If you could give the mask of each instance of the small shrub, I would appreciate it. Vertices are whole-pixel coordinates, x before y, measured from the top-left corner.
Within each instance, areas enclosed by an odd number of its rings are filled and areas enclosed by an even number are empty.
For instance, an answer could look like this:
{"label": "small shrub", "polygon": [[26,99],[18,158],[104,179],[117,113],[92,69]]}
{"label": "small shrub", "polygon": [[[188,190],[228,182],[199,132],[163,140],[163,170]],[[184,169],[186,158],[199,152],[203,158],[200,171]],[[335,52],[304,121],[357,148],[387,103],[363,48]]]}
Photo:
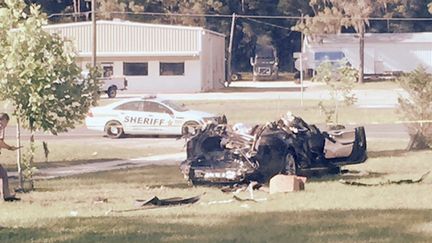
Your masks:
{"label": "small shrub", "polygon": [[417,69],[398,78],[397,81],[404,90],[408,93],[408,97],[399,97],[398,101],[400,108],[398,111],[403,118],[407,120],[406,124],[408,128],[410,139],[407,149],[410,150],[418,150],[430,148],[432,143],[432,122],[431,124],[432,116],[432,74],[427,73],[425,67],[418,67]]}
{"label": "small shrub", "polygon": [[328,61],[321,63],[317,70],[317,74],[311,81],[324,82],[330,88],[330,92],[331,100],[332,105],[328,106],[324,105],[322,101],[318,104],[320,111],[324,113],[326,123],[332,125],[338,125],[339,111],[339,107],[342,105],[349,106],[354,104],[357,100],[355,96],[352,92],[354,86],[357,80],[358,76],[358,71],[350,66],[346,60],[341,60],[340,62],[336,63]]}

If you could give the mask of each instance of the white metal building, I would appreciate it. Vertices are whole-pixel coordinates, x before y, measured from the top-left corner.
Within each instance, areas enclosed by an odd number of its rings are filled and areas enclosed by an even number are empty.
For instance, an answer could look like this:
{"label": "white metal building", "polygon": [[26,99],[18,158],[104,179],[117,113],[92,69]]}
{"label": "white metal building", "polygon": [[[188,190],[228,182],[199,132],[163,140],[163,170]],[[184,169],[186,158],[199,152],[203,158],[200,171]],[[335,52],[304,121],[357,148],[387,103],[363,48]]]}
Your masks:
{"label": "white metal building", "polygon": [[[97,21],[97,61],[104,69],[106,76],[125,76],[129,83],[128,92],[163,93],[206,91],[222,87],[225,80],[225,35],[197,27],[190,27],[150,24],[122,21]],[[52,33],[57,33],[73,41],[76,45],[78,53],[78,61],[82,68],[91,63],[92,33],[91,22],[78,22],[73,23],[49,25],[43,28]]]}
{"label": "white metal building", "polygon": [[[383,74],[399,72],[409,72],[421,65],[425,67],[427,71],[432,73],[432,33],[429,32],[425,33],[369,33],[365,34],[365,74]],[[303,49],[303,61],[304,69],[314,69],[324,60],[335,61],[339,59],[346,58],[354,68],[359,68],[359,39],[357,34],[339,34],[337,35],[330,35],[326,36],[318,42],[312,42],[309,38],[305,38]],[[299,60],[296,60],[296,68],[299,69]]]}

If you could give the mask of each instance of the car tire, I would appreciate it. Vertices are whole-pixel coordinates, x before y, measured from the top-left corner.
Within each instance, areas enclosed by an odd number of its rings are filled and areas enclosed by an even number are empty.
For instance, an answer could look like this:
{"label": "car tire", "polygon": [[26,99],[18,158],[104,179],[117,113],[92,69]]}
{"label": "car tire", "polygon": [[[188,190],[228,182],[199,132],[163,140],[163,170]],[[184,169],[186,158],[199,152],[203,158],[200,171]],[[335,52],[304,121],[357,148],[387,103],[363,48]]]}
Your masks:
{"label": "car tire", "polygon": [[114,86],[113,86],[109,88],[107,92],[108,97],[111,98],[115,98],[117,93],[117,88]]}
{"label": "car tire", "polygon": [[197,133],[197,129],[198,131],[200,125],[199,124],[197,121],[188,121],[184,123],[182,127],[182,135],[194,135]]}
{"label": "car tire", "polygon": [[124,134],[123,126],[122,126],[120,122],[116,121],[111,121],[106,124],[105,129],[106,133],[109,138],[121,138]]}
{"label": "car tire", "polygon": [[236,73],[235,73],[231,75],[231,81],[239,81],[240,79],[240,75]]}

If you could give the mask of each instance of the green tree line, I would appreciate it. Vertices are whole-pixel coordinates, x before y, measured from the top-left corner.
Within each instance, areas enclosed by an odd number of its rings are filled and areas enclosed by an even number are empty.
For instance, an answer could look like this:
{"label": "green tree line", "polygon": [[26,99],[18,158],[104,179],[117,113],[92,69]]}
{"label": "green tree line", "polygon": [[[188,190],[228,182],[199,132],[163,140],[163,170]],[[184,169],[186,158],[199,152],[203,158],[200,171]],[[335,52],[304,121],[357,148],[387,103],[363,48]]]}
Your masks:
{"label": "green tree line", "polygon": [[[315,16],[320,14],[317,10],[324,9],[318,5],[325,5],[331,7],[338,2],[344,3],[345,1],[315,0],[210,0],[97,0],[98,17],[106,19],[117,18],[142,22],[195,26],[199,26],[225,34],[228,38],[230,34],[231,18],[214,17],[210,15],[231,15],[235,13],[241,15],[250,15],[273,16],[277,15],[292,16]],[[292,31],[292,27],[299,23],[297,19],[267,19],[237,18],[235,27],[233,51],[233,71],[250,71],[249,57],[253,56],[255,47],[257,42],[268,42],[276,47],[280,61],[280,68],[285,71],[294,71],[293,53],[300,50],[300,32]],[[354,8],[359,8],[359,13],[366,13],[370,19],[365,27],[365,32],[386,33],[415,32],[432,31],[431,21],[390,20],[373,20],[374,17],[403,18],[431,18],[428,8],[431,2],[430,0],[379,0],[370,2],[376,5],[382,2],[379,12],[374,6],[369,6],[373,11],[367,11],[367,6],[358,5],[354,0]],[[89,3],[84,0],[33,0],[29,2],[40,4],[47,14],[70,13],[79,12],[83,13],[89,11]],[[56,16],[49,19],[51,23],[60,22],[81,21],[87,18],[68,16]],[[140,13],[193,14],[204,14],[209,16],[201,17],[179,16],[161,16],[141,15]],[[356,33],[355,25],[346,25],[341,28],[342,32]]]}

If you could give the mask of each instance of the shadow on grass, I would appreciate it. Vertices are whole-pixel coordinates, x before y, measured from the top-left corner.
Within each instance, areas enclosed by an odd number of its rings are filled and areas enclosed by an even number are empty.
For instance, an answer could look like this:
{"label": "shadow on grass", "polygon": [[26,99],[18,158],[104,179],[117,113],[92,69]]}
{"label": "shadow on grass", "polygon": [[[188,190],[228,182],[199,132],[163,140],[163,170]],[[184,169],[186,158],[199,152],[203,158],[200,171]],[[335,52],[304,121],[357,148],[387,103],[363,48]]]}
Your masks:
{"label": "shadow on grass", "polygon": [[156,219],[152,216],[141,215],[133,216],[134,212],[115,216],[84,218],[67,218],[42,222],[33,228],[4,228],[0,230],[0,242],[28,242],[33,241],[46,242],[178,242],[320,242],[430,242],[431,229],[425,229],[420,226],[429,225],[432,214],[431,210],[415,210],[399,209],[397,210],[345,210],[260,213],[254,212],[231,215],[224,213],[217,215],[207,215],[201,212],[187,214],[175,211],[171,214],[164,214]]}
{"label": "shadow on grass", "polygon": [[395,149],[397,150],[393,150],[375,151],[368,151],[368,157],[371,158],[391,157],[401,157],[405,156],[408,151],[403,149]]}
{"label": "shadow on grass", "polygon": [[[77,165],[83,164],[98,163],[105,162],[109,162],[119,160],[123,160],[119,158],[99,158],[97,159],[74,160],[60,161],[39,162],[35,162],[34,166],[39,169],[50,168],[61,167]],[[15,165],[10,165],[5,168],[9,171],[17,171],[17,166]]]}
{"label": "shadow on grass", "polygon": [[[187,181],[183,177],[179,170],[179,167],[176,165],[149,165],[144,167],[136,168],[128,168],[116,170],[99,172],[90,173],[79,175],[71,176],[70,178],[80,179],[81,181],[85,181],[91,184],[96,183],[135,183],[150,187],[158,187],[162,186],[167,187],[171,185],[173,187],[182,188],[187,187]],[[127,172],[127,176],[125,176],[125,172]],[[184,182],[185,186],[182,186]]]}

